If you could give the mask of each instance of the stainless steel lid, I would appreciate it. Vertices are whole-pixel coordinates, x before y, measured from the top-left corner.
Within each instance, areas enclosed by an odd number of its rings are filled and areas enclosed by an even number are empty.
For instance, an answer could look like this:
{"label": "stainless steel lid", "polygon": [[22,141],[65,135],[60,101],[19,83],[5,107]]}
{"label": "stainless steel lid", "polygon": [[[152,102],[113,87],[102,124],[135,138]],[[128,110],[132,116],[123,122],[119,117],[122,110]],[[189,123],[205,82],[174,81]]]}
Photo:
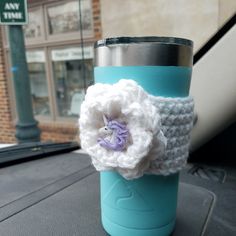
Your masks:
{"label": "stainless steel lid", "polygon": [[165,37],[120,37],[116,38],[109,38],[100,40],[95,43],[95,65],[98,66],[164,66],[185,66],[190,67],[192,66],[193,44],[191,40],[181,38]]}

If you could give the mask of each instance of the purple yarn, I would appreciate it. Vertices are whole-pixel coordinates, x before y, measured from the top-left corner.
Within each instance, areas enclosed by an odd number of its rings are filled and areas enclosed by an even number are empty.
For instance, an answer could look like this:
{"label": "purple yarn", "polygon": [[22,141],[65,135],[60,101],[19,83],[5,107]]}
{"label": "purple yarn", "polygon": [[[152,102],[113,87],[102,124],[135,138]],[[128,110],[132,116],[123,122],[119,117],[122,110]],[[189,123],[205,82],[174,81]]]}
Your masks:
{"label": "purple yarn", "polygon": [[105,148],[108,149],[115,151],[123,151],[126,147],[127,142],[129,137],[129,132],[125,124],[117,121],[115,120],[107,119],[107,123],[105,127],[103,127],[107,130],[111,130],[112,132],[112,142],[105,138],[98,138],[98,140],[97,140],[100,145]]}

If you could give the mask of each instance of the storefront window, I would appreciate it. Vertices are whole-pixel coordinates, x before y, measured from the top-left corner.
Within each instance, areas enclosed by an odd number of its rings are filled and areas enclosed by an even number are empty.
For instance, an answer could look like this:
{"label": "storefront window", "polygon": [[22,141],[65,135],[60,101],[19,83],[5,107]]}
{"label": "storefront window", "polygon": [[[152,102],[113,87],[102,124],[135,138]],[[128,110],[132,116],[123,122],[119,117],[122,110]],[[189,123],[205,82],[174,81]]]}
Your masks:
{"label": "storefront window", "polygon": [[[91,45],[95,38],[93,23],[93,11],[92,0],[62,0],[60,1],[43,1],[43,4],[37,3],[33,4],[28,13],[28,24],[23,25],[26,49],[26,54],[28,66],[34,115],[41,116],[36,119],[46,116],[49,119],[56,121],[66,118],[68,122],[74,122],[74,118],[78,118],[81,104],[84,98],[87,87],[94,83],[93,76],[93,48]],[[81,39],[81,26],[83,33]]]}
{"label": "storefront window", "polygon": [[31,92],[33,105],[34,115],[39,115],[48,116],[50,113],[49,100],[47,83],[46,79],[45,64],[45,56],[44,51],[36,50],[38,51],[27,51],[26,55],[27,59],[29,73],[31,88]]}
{"label": "storefront window", "polygon": [[29,11],[28,18],[28,24],[27,24],[23,26],[25,38],[28,40],[31,39],[37,39],[42,37],[43,29],[42,30],[43,18],[42,13],[40,8],[37,9]]}
{"label": "storefront window", "polygon": [[[77,0],[75,1],[65,2],[64,4],[56,5],[47,8],[48,19],[49,33],[50,35],[65,33],[78,32],[80,29],[80,22],[79,5],[79,1]],[[92,18],[91,5],[90,1],[86,0],[82,0],[81,3],[82,26],[82,27],[84,31],[92,31]]]}
{"label": "storefront window", "polygon": [[78,117],[80,111],[80,107],[82,102],[84,98],[86,88],[93,83],[93,60],[92,62],[93,55],[93,51],[92,47],[84,47],[84,61],[82,58],[82,51],[80,47],[75,47],[73,48],[69,48],[52,50],[51,55],[53,64],[54,80],[56,92],[56,96],[58,115],[64,117]]}

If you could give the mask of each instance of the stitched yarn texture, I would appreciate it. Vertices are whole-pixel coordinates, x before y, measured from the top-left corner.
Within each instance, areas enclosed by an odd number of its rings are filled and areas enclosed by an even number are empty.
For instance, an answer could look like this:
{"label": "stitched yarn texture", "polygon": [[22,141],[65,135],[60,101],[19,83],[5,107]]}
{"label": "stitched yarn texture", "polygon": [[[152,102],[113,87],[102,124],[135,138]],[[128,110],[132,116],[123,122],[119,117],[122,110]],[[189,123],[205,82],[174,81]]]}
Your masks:
{"label": "stitched yarn texture", "polygon": [[193,126],[194,110],[194,102],[192,97],[174,98],[157,97],[149,95],[153,105],[156,106],[159,111],[161,118],[162,131],[167,139],[167,143],[165,151],[162,156],[161,156],[150,163],[150,166],[146,173],[156,174],[167,175],[180,171],[186,164],[189,153],[190,135]]}
{"label": "stitched yarn texture", "polygon": [[86,94],[85,99],[81,106],[79,122],[81,146],[92,158],[92,163],[98,171],[111,170],[118,171],[125,179],[132,179],[140,177],[144,174],[157,174],[166,175],[177,172],[185,166],[188,155],[189,143],[193,120],[193,100],[191,97],[179,98],[171,98],[157,97],[150,95],[140,86],[135,81],[123,79],[113,85],[105,84],[96,84],[89,87]]}

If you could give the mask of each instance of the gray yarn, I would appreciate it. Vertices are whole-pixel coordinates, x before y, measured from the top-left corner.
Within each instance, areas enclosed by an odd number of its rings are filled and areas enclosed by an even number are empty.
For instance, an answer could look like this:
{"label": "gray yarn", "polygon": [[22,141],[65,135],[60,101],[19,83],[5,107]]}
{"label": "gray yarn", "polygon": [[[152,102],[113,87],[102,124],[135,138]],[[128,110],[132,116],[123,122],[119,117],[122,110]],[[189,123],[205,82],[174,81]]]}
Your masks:
{"label": "gray yarn", "polygon": [[160,158],[156,159],[150,163],[150,167],[146,171],[145,173],[150,174],[156,174],[167,175],[175,173],[179,171],[186,165],[188,156],[189,154],[190,134],[193,125],[194,107],[194,102],[192,97],[176,98],[169,98],[150,96],[153,105],[154,105],[158,108],[161,119],[162,130],[164,135],[167,139],[167,144],[166,149],[164,153]]}

